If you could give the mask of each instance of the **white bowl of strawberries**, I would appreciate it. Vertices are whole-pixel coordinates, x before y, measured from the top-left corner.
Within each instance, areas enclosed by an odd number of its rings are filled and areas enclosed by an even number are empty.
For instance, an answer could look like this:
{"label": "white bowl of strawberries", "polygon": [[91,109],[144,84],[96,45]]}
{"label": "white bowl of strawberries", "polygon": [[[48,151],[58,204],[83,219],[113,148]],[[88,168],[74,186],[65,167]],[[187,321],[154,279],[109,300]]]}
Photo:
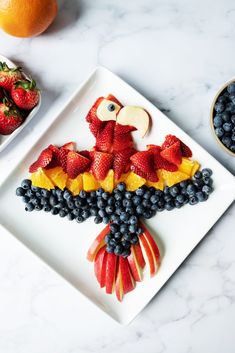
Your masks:
{"label": "white bowl of strawberries", "polygon": [[22,69],[18,67],[11,61],[0,54],[0,153],[29,122],[36,114],[41,104],[41,95],[39,90],[36,86],[35,81],[26,74]]}

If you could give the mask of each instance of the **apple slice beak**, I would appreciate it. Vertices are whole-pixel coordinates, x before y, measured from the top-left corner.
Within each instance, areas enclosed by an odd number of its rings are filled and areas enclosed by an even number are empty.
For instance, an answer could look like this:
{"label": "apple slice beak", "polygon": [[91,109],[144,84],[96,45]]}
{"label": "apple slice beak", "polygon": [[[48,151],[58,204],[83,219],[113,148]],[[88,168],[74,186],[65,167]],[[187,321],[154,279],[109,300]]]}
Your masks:
{"label": "apple slice beak", "polygon": [[140,133],[141,137],[145,136],[149,128],[150,124],[150,119],[149,115],[143,108],[136,106],[126,106],[122,108],[121,108],[119,112],[118,113],[117,118],[116,120],[118,124],[125,125],[129,125],[135,127]]}

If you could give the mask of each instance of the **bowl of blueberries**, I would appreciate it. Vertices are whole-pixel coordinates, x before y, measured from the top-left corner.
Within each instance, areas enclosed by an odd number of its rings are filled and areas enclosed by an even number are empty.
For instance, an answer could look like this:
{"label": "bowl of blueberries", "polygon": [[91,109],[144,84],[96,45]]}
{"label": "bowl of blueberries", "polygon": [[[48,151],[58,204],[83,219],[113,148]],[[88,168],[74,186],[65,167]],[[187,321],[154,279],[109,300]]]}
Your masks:
{"label": "bowl of blueberries", "polygon": [[212,129],[215,135],[217,140],[222,147],[231,155],[235,156],[235,78],[222,86],[213,101],[211,109],[210,117]]}

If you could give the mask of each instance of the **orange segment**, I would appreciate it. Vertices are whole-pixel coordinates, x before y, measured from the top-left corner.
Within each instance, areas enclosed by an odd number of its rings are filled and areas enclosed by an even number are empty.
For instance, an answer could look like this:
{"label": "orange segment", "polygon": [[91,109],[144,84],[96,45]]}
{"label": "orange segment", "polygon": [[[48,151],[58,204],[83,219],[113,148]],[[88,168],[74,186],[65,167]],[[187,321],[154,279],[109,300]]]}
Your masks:
{"label": "orange segment", "polygon": [[36,172],[31,174],[31,177],[32,185],[42,188],[48,189],[49,190],[54,188],[54,184],[52,182],[47,176],[42,168],[39,168]]}
{"label": "orange segment", "polygon": [[133,172],[132,171],[128,173],[127,173],[124,181],[126,185],[127,190],[130,191],[134,191],[146,183],[146,179],[143,178],[139,176]]}
{"label": "orange segment", "polygon": [[49,178],[50,178],[53,183],[61,189],[63,190],[65,188],[67,179],[68,178],[66,173],[63,171],[62,167],[56,167],[51,169],[45,170],[44,171]]}
{"label": "orange segment", "polygon": [[161,175],[164,181],[167,186],[171,186],[182,181],[190,178],[190,176],[180,171],[172,172],[161,169],[161,170],[158,171]]}
{"label": "orange segment", "polygon": [[84,172],[86,173],[83,173],[83,189],[86,191],[90,191],[95,190],[99,188],[99,184],[92,174],[88,172]]}
{"label": "orange segment", "polygon": [[153,188],[163,190],[164,188],[164,181],[160,172],[158,171],[157,170],[157,174],[159,178],[160,179],[156,182],[152,182],[148,180],[146,182],[146,186],[151,187],[155,187]]}
{"label": "orange segment", "polygon": [[191,171],[191,177],[193,177],[195,173],[199,170],[200,166],[200,164],[196,161],[194,161],[194,165]]}
{"label": "orange segment", "polygon": [[74,179],[72,179],[68,178],[67,181],[66,186],[71,192],[74,196],[78,195],[82,189],[83,187],[83,175],[81,174]]}
{"label": "orange segment", "polygon": [[114,187],[114,171],[111,169],[110,169],[105,179],[101,181],[100,182],[100,186],[107,192],[112,192]]}
{"label": "orange segment", "polygon": [[182,163],[178,166],[179,170],[180,171],[184,173],[190,175],[188,176],[193,176],[197,170],[198,170],[200,166],[198,162],[196,161],[191,160],[187,158],[182,158]]}

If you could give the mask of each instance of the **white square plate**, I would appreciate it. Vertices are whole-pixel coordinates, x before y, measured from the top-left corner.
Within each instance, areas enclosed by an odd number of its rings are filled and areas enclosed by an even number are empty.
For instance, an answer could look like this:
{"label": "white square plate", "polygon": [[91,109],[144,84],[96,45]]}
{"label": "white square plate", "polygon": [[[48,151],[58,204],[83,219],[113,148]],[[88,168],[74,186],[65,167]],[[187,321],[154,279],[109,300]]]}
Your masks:
{"label": "white square plate", "polygon": [[[40,107],[41,103],[41,94],[39,91],[39,101],[36,107],[32,109],[23,123],[23,124],[12,133],[9,135],[5,135],[5,136],[0,134],[0,153],[19,133],[31,120],[36,114],[38,111]],[[5,62],[10,68],[16,68],[16,65],[11,61],[7,58],[1,55],[0,56],[0,60],[1,62]],[[24,76],[29,79],[29,76],[23,72]]]}
{"label": "white square plate", "polygon": [[[129,323],[146,305],[159,290],[234,200],[235,190],[234,177],[220,164],[161,112],[139,93],[115,75],[104,68],[97,68],[84,84],[78,89],[60,113],[55,118],[52,124],[35,145],[23,159],[0,188],[0,223],[15,236],[94,303],[118,322],[124,324]],[[20,199],[15,196],[15,189],[27,175],[28,166],[37,158],[40,151],[51,143],[61,145],[68,141],[76,141],[79,149],[90,149],[94,144],[94,140],[85,121],[85,117],[96,98],[110,93],[114,94],[124,105],[136,105],[144,107],[150,114],[153,122],[151,131],[147,137],[141,140],[137,133],[133,133],[139,149],[144,149],[146,144],[150,143],[161,144],[166,134],[175,134],[187,144],[189,145],[193,152],[193,158],[199,161],[203,167],[208,167],[213,170],[214,186],[215,190],[207,202],[198,204],[194,206],[187,205],[181,209],[159,213],[147,223],[159,245],[162,255],[162,262],[159,272],[151,280],[146,272],[143,282],[137,284],[136,289],[124,297],[123,303],[119,303],[114,295],[107,295],[104,290],[100,289],[94,275],[93,265],[86,260],[86,253],[93,239],[105,225],[95,225],[92,218],[82,224],[72,222],[41,212],[26,213]]]}

